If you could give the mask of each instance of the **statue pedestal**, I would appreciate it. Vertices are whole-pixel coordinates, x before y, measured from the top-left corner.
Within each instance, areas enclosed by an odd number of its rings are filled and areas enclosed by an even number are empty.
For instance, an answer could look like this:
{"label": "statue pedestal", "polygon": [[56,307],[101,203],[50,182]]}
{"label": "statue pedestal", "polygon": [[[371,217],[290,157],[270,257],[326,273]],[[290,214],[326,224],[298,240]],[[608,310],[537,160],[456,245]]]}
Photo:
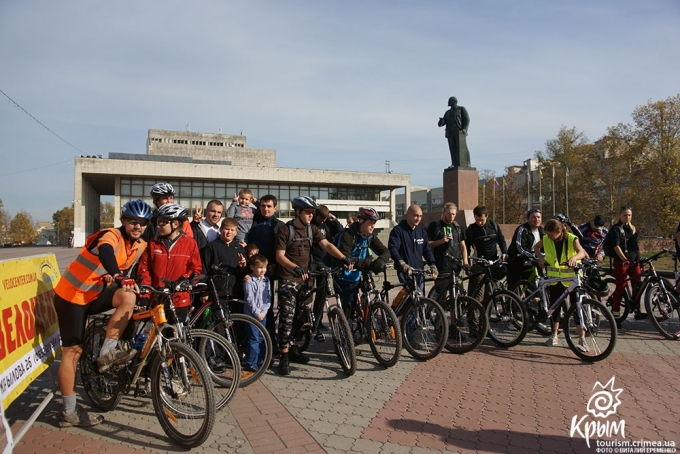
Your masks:
{"label": "statue pedestal", "polygon": [[446,168],[443,174],[443,196],[444,202],[452,202],[456,204],[458,208],[456,220],[462,228],[466,228],[469,224],[474,223],[473,209],[478,205],[478,173],[475,168],[466,167]]}

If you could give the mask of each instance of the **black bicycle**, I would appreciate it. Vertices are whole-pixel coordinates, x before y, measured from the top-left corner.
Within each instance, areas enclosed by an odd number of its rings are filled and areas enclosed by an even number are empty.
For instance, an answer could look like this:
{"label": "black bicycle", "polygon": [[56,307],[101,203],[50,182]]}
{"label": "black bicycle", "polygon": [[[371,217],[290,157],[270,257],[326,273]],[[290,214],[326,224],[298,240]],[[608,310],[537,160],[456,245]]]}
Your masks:
{"label": "black bicycle", "polygon": [[[248,341],[251,328],[257,330],[264,340],[264,360],[262,366],[256,372],[242,372],[240,386],[245,387],[257,381],[264,373],[271,363],[273,348],[271,338],[265,327],[256,318],[240,313],[234,313],[230,310],[230,306],[242,308],[245,302],[237,299],[220,297],[220,283],[229,281],[231,277],[230,273],[220,266],[213,265],[206,276],[204,286],[194,286],[195,301],[197,297],[200,302],[198,308],[194,307],[188,320],[187,325],[206,329],[217,333],[225,338],[233,345],[237,352],[243,370],[249,346]],[[207,290],[210,296],[208,299],[202,298]]]}
{"label": "black bicycle", "polygon": [[420,279],[424,282],[425,275],[432,273],[421,269],[411,269],[411,274],[405,276],[405,282],[398,284],[392,284],[387,281],[387,275],[385,270],[381,299],[385,302],[389,301],[389,290],[399,287],[402,287],[392,304],[392,308],[400,320],[402,333],[403,345],[412,356],[419,360],[428,360],[437,356],[444,348],[448,339],[449,325],[445,311],[437,302],[429,298],[424,297],[417,285]]}
{"label": "black bicycle", "polygon": [[444,348],[453,353],[463,354],[473,350],[482,343],[488,332],[488,316],[482,304],[475,299],[467,296],[463,284],[463,278],[457,276],[457,271],[462,270],[462,261],[454,260],[454,272],[442,274],[437,277],[435,284],[428,293],[428,297],[438,302],[447,313],[449,329],[448,338]]}
{"label": "black bicycle", "polygon": [[[330,329],[333,340],[335,353],[344,372],[348,377],[356,373],[357,363],[356,352],[351,329],[343,309],[340,295],[335,290],[332,277],[344,271],[344,266],[333,269],[325,267],[320,267],[316,269],[308,271],[309,276],[317,278],[315,287],[311,283],[312,279],[308,279],[299,290],[299,298],[303,301],[308,301],[315,294],[319,292],[323,294]],[[308,348],[314,328],[319,323],[309,304],[304,304],[303,314],[298,314],[293,329],[293,338],[298,342],[303,341],[298,347],[302,352]],[[324,342],[324,336],[319,333],[316,338],[320,342]],[[331,298],[335,298],[335,304],[329,303]]]}

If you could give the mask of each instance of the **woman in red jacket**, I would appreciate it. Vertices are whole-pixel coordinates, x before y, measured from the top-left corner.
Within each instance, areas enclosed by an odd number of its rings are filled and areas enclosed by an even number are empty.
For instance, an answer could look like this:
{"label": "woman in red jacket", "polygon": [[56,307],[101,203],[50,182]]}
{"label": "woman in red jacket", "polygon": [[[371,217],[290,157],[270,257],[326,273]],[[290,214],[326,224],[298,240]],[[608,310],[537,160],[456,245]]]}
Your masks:
{"label": "woman in red jacket", "polygon": [[[160,278],[164,278],[173,281],[194,275],[201,274],[202,268],[200,256],[196,241],[186,235],[183,230],[184,221],[188,218],[187,209],[171,202],[160,207],[156,212],[157,236],[151,240],[139,264],[138,276],[141,284],[151,285],[155,287],[161,287],[165,285]],[[189,292],[178,292],[173,295],[173,303],[180,321],[185,318],[191,304]]]}

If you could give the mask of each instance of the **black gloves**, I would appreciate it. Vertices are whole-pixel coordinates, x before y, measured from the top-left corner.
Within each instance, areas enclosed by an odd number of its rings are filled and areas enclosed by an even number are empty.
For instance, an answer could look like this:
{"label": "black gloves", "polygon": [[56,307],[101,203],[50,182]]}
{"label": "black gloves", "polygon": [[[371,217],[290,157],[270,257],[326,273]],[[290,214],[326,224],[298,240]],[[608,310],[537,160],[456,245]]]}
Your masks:
{"label": "black gloves", "polygon": [[374,260],[370,263],[370,268],[373,273],[379,273],[383,272],[386,268],[386,262],[380,257],[379,257]]}

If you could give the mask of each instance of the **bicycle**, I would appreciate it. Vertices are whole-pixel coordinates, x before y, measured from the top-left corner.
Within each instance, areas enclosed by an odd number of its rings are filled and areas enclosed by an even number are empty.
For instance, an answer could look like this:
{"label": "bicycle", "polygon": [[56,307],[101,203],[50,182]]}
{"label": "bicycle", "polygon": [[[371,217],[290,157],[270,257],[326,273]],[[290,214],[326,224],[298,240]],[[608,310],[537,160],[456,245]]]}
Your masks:
{"label": "bicycle", "polygon": [[212,331],[194,328],[192,324],[188,323],[188,314],[184,322],[178,316],[172,300],[172,294],[179,292],[189,292],[196,286],[195,282],[205,277],[203,275],[194,277],[192,280],[182,279],[174,282],[161,278],[166,286],[157,288],[146,285],[140,285],[140,294],[150,293],[156,295],[159,301],[163,303],[169,312],[168,322],[174,326],[178,338],[197,352],[205,363],[213,381],[215,389],[215,407],[216,411],[222,410],[233,397],[240,384],[241,376],[241,369],[239,356],[235,348],[223,337]]}
{"label": "bicycle", "polygon": [[431,273],[421,269],[411,269],[411,275],[405,275],[405,282],[398,284],[392,284],[387,281],[387,275],[385,270],[382,290],[380,294],[383,302],[389,301],[389,290],[399,287],[402,288],[392,304],[393,311],[400,320],[403,344],[412,357],[419,360],[428,360],[434,358],[444,349],[448,336],[448,325],[445,312],[437,302],[429,298],[424,297],[418,288],[417,279]]}
{"label": "bicycle", "polygon": [[[646,300],[646,294],[653,284],[660,288],[663,284],[662,297],[664,300],[664,304],[669,304],[672,308],[671,297],[666,290],[667,286],[673,287],[668,281],[665,282],[657,273],[653,263],[655,261],[663,255],[671,251],[665,249],[647,258],[642,258],[631,263],[639,263],[642,270],[642,279],[638,285],[631,291],[630,278],[626,278],[626,286],[622,294],[620,308],[620,315],[615,317],[619,329],[632,310],[636,309],[640,311],[643,299]],[[611,297],[608,297],[606,304],[609,308],[612,304]],[[645,314],[636,317],[636,320],[645,319]],[[654,310],[652,302],[650,300],[650,307]],[[646,317],[649,318],[649,310]],[[659,332],[663,335],[662,330]]]}
{"label": "bicycle", "polygon": [[[335,291],[333,283],[333,276],[343,271],[343,266],[333,269],[325,267],[318,267],[317,269],[308,271],[309,277],[318,277],[319,284],[312,287],[309,278],[300,289],[299,298],[303,301],[308,301],[316,292],[323,292],[330,331],[333,339],[335,353],[344,372],[347,376],[351,376],[356,372],[357,364],[356,352],[351,329],[348,322],[343,309],[340,295]],[[300,351],[305,351],[309,345],[313,328],[316,324],[316,318],[309,304],[304,304],[303,314],[299,314],[293,327],[293,338],[297,341],[304,340],[299,347]],[[318,332],[317,341],[324,342],[324,336]],[[336,303],[331,305],[328,298],[335,298]]]}
{"label": "bicycle", "polygon": [[[617,338],[616,321],[608,309],[599,301],[586,297],[586,290],[579,271],[592,267],[597,267],[597,260],[583,259],[574,269],[574,275],[570,277],[540,277],[536,289],[528,292],[523,301],[526,305],[532,299],[537,298],[540,302],[540,308],[537,317],[538,321],[545,323],[549,322],[551,316],[557,308],[561,306],[572,292],[576,291],[576,303],[569,306],[560,324],[565,334],[568,346],[578,357],[586,361],[593,362],[599,361],[608,357],[614,349]],[[545,290],[553,283],[569,283],[561,295],[548,307],[548,298]],[[581,333],[584,334],[584,345],[580,345]],[[574,341],[575,336],[578,340]]]}
{"label": "bicycle", "polygon": [[[449,334],[444,348],[453,353],[462,354],[473,350],[483,342],[488,332],[488,317],[483,305],[477,300],[466,295],[462,284],[463,280],[456,275],[458,270],[462,269],[462,263],[459,259],[454,261],[454,272],[439,275],[436,280],[441,283],[432,287],[428,294],[428,298],[435,300],[441,305],[448,317]],[[443,286],[440,281],[444,281]]]}
{"label": "bicycle", "polygon": [[[675,290],[675,286],[667,279],[659,277],[658,281],[649,283],[645,296],[645,306],[649,319],[660,334],[665,338],[671,340],[676,340],[680,339],[680,296]],[[675,251],[665,249],[662,251],[668,253],[673,257],[675,281],[677,283],[680,276],[678,269],[678,258]],[[656,274],[655,269],[652,273]]]}
{"label": "bicycle", "polygon": [[359,340],[367,340],[373,354],[379,363],[385,367],[392,367],[398,362],[402,346],[402,335],[397,316],[389,305],[381,299],[380,292],[375,285],[373,274],[370,270],[362,271],[362,281],[360,286],[361,294],[356,304],[352,305],[350,318],[354,321],[353,333],[357,333]]}
{"label": "bicycle", "polygon": [[[542,335],[547,336],[552,334],[552,327],[550,322],[539,316],[542,309],[542,303],[540,298],[536,297],[527,300],[526,297],[538,288],[539,282],[541,277],[545,277],[543,270],[538,267],[538,260],[535,259],[527,261],[527,265],[531,265],[533,269],[529,279],[523,279],[516,282],[509,289],[517,294],[525,303],[529,317],[529,331],[535,330]],[[605,271],[595,261],[589,266],[582,268],[583,277],[581,281],[587,296],[602,302],[602,298],[606,298],[610,293],[609,277],[604,277]],[[563,310],[563,314],[567,312],[568,306],[565,300],[562,305]]]}
{"label": "bicycle", "polygon": [[231,313],[230,305],[242,305],[246,303],[241,300],[228,298],[224,299],[219,296],[219,288],[215,280],[228,280],[231,275],[224,269],[214,264],[205,276],[205,286],[195,286],[194,293],[196,297],[202,296],[206,288],[211,295],[207,300],[200,302],[198,307],[193,309],[187,323],[191,327],[195,326],[212,331],[228,340],[236,350],[243,370],[248,346],[248,339],[250,327],[256,328],[264,339],[264,358],[262,366],[256,372],[245,372],[241,374],[240,387],[246,387],[258,380],[264,373],[271,363],[273,351],[271,338],[265,327],[256,318],[240,313]]}
{"label": "bicycle", "polygon": [[498,284],[497,276],[505,273],[505,263],[499,259],[492,261],[483,258],[471,257],[470,260],[476,262],[483,267],[483,270],[471,273],[466,277],[462,278],[462,282],[478,275],[483,275],[482,279],[470,295],[478,296],[474,299],[478,300],[486,292],[486,296],[481,303],[484,308],[488,318],[488,335],[493,342],[502,347],[507,348],[515,346],[523,340],[529,329],[529,317],[526,305],[514,292],[501,288]]}
{"label": "bicycle", "polygon": [[[215,418],[215,405],[213,385],[210,373],[198,353],[180,341],[173,326],[168,324],[163,303],[153,308],[134,312],[131,319],[132,333],[137,323],[138,332],[142,332],[147,324],[151,329],[138,354],[128,363],[112,367],[101,374],[96,361],[106,336],[106,328],[110,315],[98,314],[89,317],[84,339],[83,350],[79,363],[83,388],[95,407],[105,411],[113,410],[119,403],[123,394],[127,394],[134,385],[134,397],[141,395],[140,378],[143,372],[147,372],[154,410],[161,426],[172,442],[181,447],[190,449],[202,445],[211,433]],[[131,340],[119,340],[123,348],[131,348]]]}

